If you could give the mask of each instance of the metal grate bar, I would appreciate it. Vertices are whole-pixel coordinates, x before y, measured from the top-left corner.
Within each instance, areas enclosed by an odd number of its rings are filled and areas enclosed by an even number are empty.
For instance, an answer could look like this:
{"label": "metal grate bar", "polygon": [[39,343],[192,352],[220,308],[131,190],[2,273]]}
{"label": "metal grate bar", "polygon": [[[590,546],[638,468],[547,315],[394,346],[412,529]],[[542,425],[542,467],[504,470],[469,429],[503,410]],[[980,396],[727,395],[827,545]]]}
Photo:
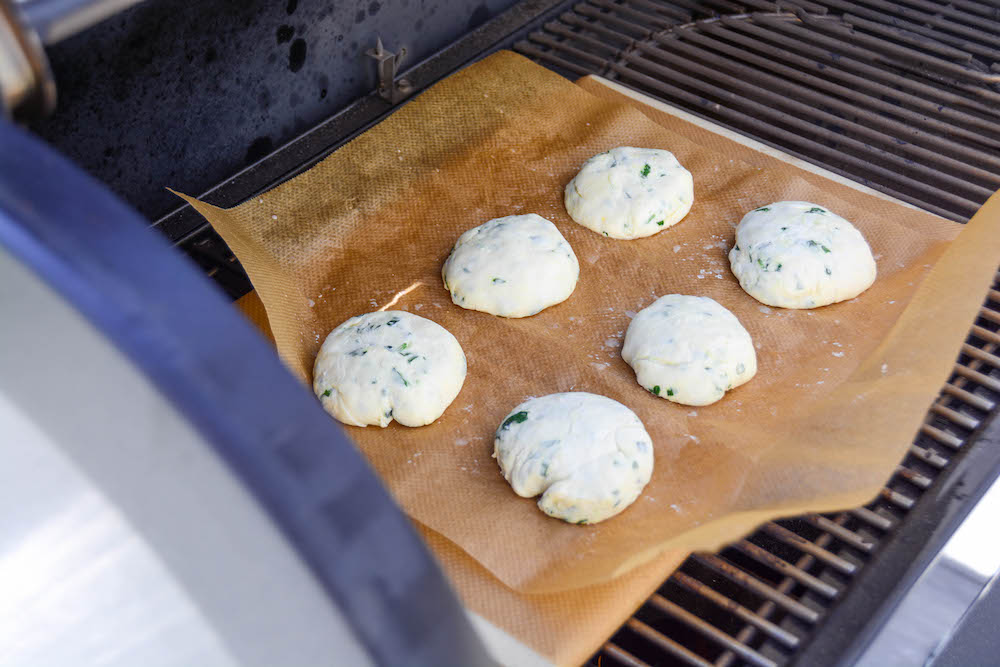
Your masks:
{"label": "metal grate bar", "polygon": [[960,400],[969,405],[986,412],[991,412],[996,407],[996,403],[988,398],[977,395],[962,388],[957,386],[951,382],[945,384],[942,390],[943,392]]}
{"label": "metal grate bar", "polygon": [[883,488],[880,492],[880,496],[901,509],[909,511],[915,503],[915,500],[896,491],[888,488]]}
{"label": "metal grate bar", "polygon": [[883,531],[887,531],[891,530],[894,524],[891,520],[866,507],[851,509],[849,513],[872,526],[877,528]]}
{"label": "metal grate bar", "polygon": [[631,617],[624,625],[667,652],[674,657],[679,659],[686,664],[696,667],[712,667],[710,663],[673,640],[638,620]]}
{"label": "metal grate bar", "polygon": [[960,375],[965,378],[971,381],[995,392],[1000,392],[1000,380],[963,366],[958,366],[955,370],[956,374]]}
{"label": "metal grate bar", "polygon": [[784,527],[772,522],[767,522],[761,529],[776,539],[797,549],[802,552],[810,555],[845,574],[853,574],[856,569],[856,565],[832,553]]}
{"label": "metal grate bar", "polygon": [[[866,553],[870,553],[876,545],[868,539],[823,516],[814,514],[807,514],[803,518],[809,523],[824,531],[828,532],[842,542],[854,548]],[[844,515],[838,515],[842,522],[845,518]]]}
{"label": "metal grate bar", "polygon": [[769,585],[717,556],[704,554],[692,555],[692,559],[722,574],[762,597],[770,600],[791,614],[810,623],[815,623],[819,618],[819,613],[782,593],[780,593]]}
{"label": "metal grate bar", "polygon": [[[923,448],[917,445],[912,445],[910,451],[914,457],[938,469],[942,469],[947,465],[949,461],[937,452],[933,450]],[[900,474],[905,476],[906,473],[910,473],[917,474],[902,466],[896,471]]]}
{"label": "metal grate bar", "polygon": [[794,635],[713,589],[709,586],[678,570],[670,579],[683,587],[713,602],[746,623],[754,626],[785,646],[789,648],[795,648],[799,643],[799,639]]}
{"label": "metal grate bar", "polygon": [[640,660],[611,642],[607,642],[602,648],[602,651],[621,664],[631,667],[651,667],[648,664]]}
{"label": "metal grate bar", "polygon": [[959,449],[963,443],[963,439],[926,423],[921,426],[920,432],[929,436],[938,442],[947,446],[955,450]]}
{"label": "metal grate bar", "polygon": [[932,405],[931,411],[945,418],[951,422],[964,428],[971,431],[977,428],[980,424],[980,420],[971,416],[957,411],[938,402]]}
{"label": "metal grate bar", "polygon": [[746,540],[741,540],[733,544],[733,547],[761,563],[774,569],[785,576],[794,579],[808,588],[829,599],[835,598],[839,592],[837,588],[822,581],[773,554]]}
{"label": "metal grate bar", "polygon": [[776,667],[776,663],[766,658],[704,620],[658,594],[654,594],[649,600],[655,607],[677,619],[682,621],[752,664],[761,667]]}

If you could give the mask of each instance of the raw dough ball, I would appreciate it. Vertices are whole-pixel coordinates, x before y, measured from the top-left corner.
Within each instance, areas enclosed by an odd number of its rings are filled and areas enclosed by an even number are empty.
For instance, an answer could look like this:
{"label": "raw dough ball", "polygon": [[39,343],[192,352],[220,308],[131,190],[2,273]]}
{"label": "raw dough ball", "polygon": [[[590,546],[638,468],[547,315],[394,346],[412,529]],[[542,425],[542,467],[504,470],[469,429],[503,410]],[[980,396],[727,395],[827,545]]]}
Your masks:
{"label": "raw dough ball", "polygon": [[651,477],[654,459],[651,440],[638,417],[627,407],[607,397],[581,392],[554,394],[528,400],[517,406],[502,422],[496,432],[494,455],[505,478],[517,494],[523,497],[533,497],[542,494],[537,506],[546,514],[574,524],[597,523],[618,514],[635,501]]}
{"label": "raw dough ball", "polygon": [[736,242],[729,254],[732,270],[745,291],[759,301],[770,306],[798,309],[814,308],[854,298],[870,286],[876,278],[876,264],[869,246],[862,234],[849,222],[825,208],[808,202],[784,201],[770,204],[747,213],[736,228]]}
{"label": "raw dough ball", "polygon": [[466,375],[466,359],[460,344],[450,332],[430,320],[402,311],[371,312],[350,319],[331,331],[322,345],[314,366],[314,391],[327,412],[343,423],[358,426],[377,424],[385,428],[393,419],[406,426],[422,426],[435,421],[459,393]]}
{"label": "raw dough ball", "polygon": [[673,294],[662,297],[636,315],[628,327],[622,352],[623,359],[635,370],[638,383],[654,394],[671,401],[694,406],[708,405],[721,399],[726,391],[747,382],[755,375],[757,368],[755,349],[749,334],[731,312],[710,298]]}
{"label": "raw dough ball", "polygon": [[552,222],[535,214],[526,214],[493,219],[462,234],[445,263],[442,272],[445,288],[450,291],[453,302],[461,307],[510,318],[526,317],[567,299],[574,290],[579,274],[579,263],[572,249]]}
{"label": "raw dough ball", "polygon": [[590,229],[615,239],[632,239],[649,236],[677,223],[688,213],[693,202],[693,181],[691,173],[681,166],[673,154],[664,150],[626,147],[618,147],[590,158],[565,188],[565,206],[572,219]]}

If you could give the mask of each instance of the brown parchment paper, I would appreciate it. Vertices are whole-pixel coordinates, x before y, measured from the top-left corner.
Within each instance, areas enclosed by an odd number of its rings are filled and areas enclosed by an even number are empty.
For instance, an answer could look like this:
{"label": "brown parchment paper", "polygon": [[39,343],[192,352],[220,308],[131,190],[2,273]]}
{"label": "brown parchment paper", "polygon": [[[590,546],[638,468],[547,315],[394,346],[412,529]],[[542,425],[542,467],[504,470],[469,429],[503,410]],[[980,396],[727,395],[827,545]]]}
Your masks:
{"label": "brown parchment paper", "polygon": [[[955,269],[931,271],[961,226],[836,184],[804,178],[797,168],[757,153],[751,162],[734,142],[709,140],[682,120],[665,118],[663,127],[629,106],[600,98],[512,53],[499,53],[449,78],[309,171],[234,209],[222,210],[186,197],[218,230],[247,269],[267,312],[280,356],[305,382],[325,333],[354,314],[389,306],[428,316],[453,332],[465,348],[470,370],[463,391],[441,419],[426,428],[347,429],[409,516],[453,543],[504,584],[518,592],[541,593],[598,585],[668,550],[713,549],[773,517],[856,506],[872,498],[899,461],[949,369],[1000,255],[994,232],[968,248]],[[619,400],[636,411],[655,440],[655,472],[642,497],[622,515],[596,526],[578,527],[552,520],[511,492],[490,456],[493,429],[510,408],[528,396],[571,390],[592,391]],[[728,270],[726,255],[736,223],[746,210],[783,198],[819,202],[855,222],[869,240],[878,261],[879,278],[871,289],[853,301],[810,311],[767,309],[744,293]],[[736,314],[758,344],[759,375],[713,406],[691,409],[653,397],[638,386],[618,351],[631,314],[670,292],[711,296]],[[555,222],[581,259],[581,278],[572,298],[529,319],[505,320],[453,306],[440,281],[440,266],[459,233],[492,217],[534,211]],[[671,149],[694,175],[696,204],[684,222],[646,240],[608,240],[571,222],[562,205],[562,188],[588,156],[621,144]]]}

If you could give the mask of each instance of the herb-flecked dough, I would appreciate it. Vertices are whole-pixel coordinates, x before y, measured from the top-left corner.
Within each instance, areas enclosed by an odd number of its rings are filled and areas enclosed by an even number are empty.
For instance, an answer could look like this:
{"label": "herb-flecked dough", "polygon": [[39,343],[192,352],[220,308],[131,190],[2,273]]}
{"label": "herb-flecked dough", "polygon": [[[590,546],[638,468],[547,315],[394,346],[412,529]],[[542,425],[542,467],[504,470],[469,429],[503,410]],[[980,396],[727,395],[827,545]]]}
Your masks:
{"label": "herb-flecked dough", "polygon": [[579,275],[579,263],[571,247],[552,222],[535,214],[525,214],[493,219],[462,234],[442,267],[442,279],[454,303],[464,308],[480,311],[503,317],[516,318],[531,316],[546,308],[566,300],[574,291]]}
{"label": "herb-flecked dough", "polygon": [[649,236],[668,228],[684,218],[692,206],[694,197],[692,174],[669,151],[649,148],[618,147],[588,159],[579,172],[565,187],[564,203],[571,218],[579,224],[605,236],[617,239],[634,239]]}
{"label": "herb-flecked dough", "polygon": [[737,226],[735,244],[729,254],[732,271],[745,291],[760,302],[770,306],[794,309],[811,309],[854,298],[871,286],[876,278],[876,264],[870,248],[863,235],[848,221],[823,206],[801,201],[781,201],[757,208],[747,213]]}
{"label": "herb-flecked dough", "polygon": [[324,409],[342,423],[355,426],[378,425],[384,427],[394,420],[405,426],[423,426],[437,420],[457,396],[463,385],[467,368],[465,355],[459,343],[451,333],[431,320],[403,311],[385,311],[370,313],[351,318],[333,330],[324,341],[315,361],[313,388]]}
{"label": "herb-flecked dough", "polygon": [[754,345],[749,334],[733,314],[711,298],[674,294],[661,297],[634,317],[628,327],[621,356],[635,370],[637,382],[653,394],[669,401],[694,406],[708,405],[721,399],[726,392],[750,380],[756,373],[757,363]]}
{"label": "herb-flecked dough", "polygon": [[607,397],[583,392],[568,392],[529,399],[516,407],[502,420],[495,433],[494,454],[504,477],[519,496],[529,498],[541,495],[537,506],[546,514],[570,523],[582,525],[596,523],[617,515],[636,500],[651,477],[654,459],[651,439],[638,417],[629,408]]}

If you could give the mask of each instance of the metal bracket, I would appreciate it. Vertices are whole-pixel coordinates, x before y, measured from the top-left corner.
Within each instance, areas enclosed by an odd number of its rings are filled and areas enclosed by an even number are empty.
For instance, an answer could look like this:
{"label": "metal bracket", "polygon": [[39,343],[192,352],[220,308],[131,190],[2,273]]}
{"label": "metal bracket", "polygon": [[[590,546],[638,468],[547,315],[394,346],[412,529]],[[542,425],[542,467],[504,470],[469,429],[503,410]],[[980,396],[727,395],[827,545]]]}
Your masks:
{"label": "metal bracket", "polygon": [[46,55],[36,32],[25,23],[19,12],[19,3],[0,0],[0,118],[10,114],[20,119],[37,118],[49,114],[55,108],[56,96],[55,85]]}
{"label": "metal bracket", "polygon": [[377,63],[378,85],[377,92],[382,98],[395,105],[410,95],[413,91],[412,84],[405,78],[395,79],[400,63],[407,53],[405,47],[400,48],[399,53],[395,54],[386,50],[383,46],[380,36],[378,37],[375,48],[366,50],[366,55],[374,59]]}

